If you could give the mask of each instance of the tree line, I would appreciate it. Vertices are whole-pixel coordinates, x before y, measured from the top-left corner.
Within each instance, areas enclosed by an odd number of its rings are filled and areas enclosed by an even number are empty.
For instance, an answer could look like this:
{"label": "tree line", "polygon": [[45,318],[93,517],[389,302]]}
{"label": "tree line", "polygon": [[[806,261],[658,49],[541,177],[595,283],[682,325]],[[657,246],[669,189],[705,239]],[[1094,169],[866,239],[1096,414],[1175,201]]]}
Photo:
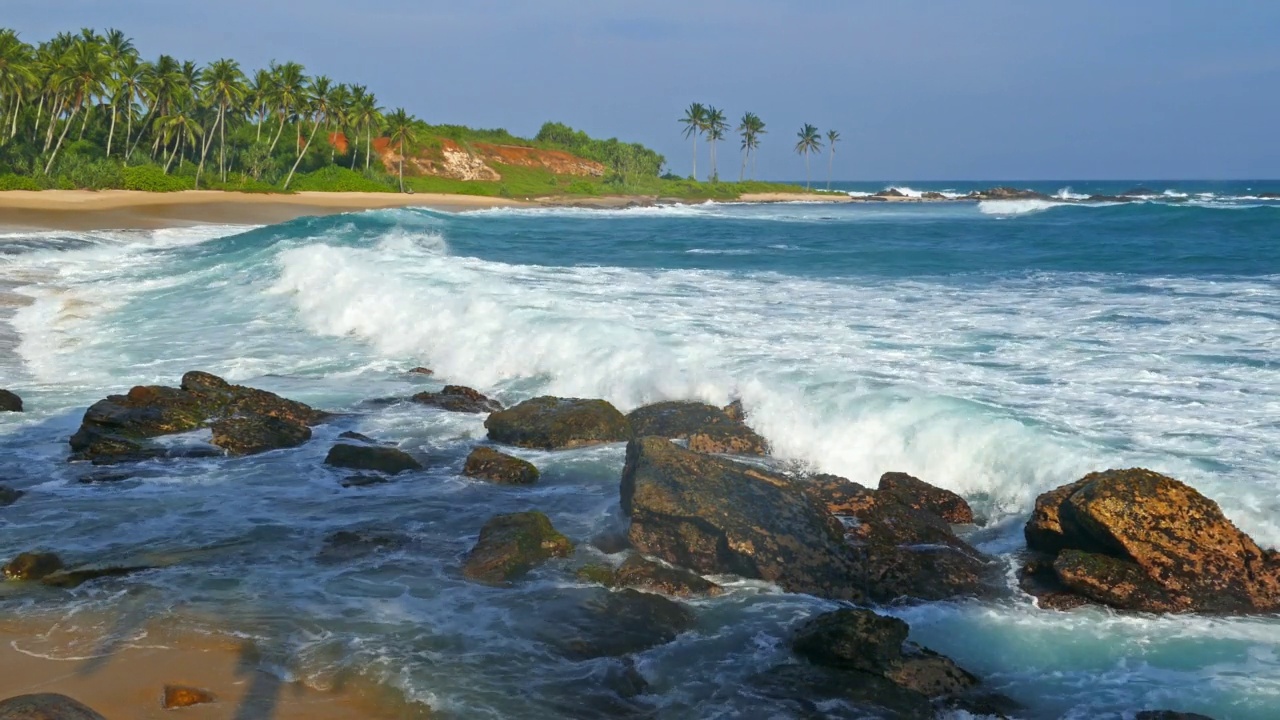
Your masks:
{"label": "tree line", "polygon": [[[703,136],[709,145],[711,166],[708,175],[708,181],[718,182],[717,149],[719,141],[724,140],[731,127],[723,111],[715,107],[695,102],[690,104],[678,122],[685,127],[684,137],[692,140],[693,153],[692,162],[692,177],[697,180],[698,139]],[[756,178],[756,152],[766,131],[766,126],[759,116],[751,112],[746,112],[739,121],[736,131],[740,137],[741,160],[739,182],[745,179],[747,168],[750,163],[752,179]],[[805,158],[806,176],[806,188],[810,187],[810,155],[821,153],[823,148],[823,136],[815,126],[806,123],[799,132],[795,152]],[[840,132],[830,129],[825,135],[830,152],[827,186],[829,190],[834,164],[835,148],[840,139]]]}

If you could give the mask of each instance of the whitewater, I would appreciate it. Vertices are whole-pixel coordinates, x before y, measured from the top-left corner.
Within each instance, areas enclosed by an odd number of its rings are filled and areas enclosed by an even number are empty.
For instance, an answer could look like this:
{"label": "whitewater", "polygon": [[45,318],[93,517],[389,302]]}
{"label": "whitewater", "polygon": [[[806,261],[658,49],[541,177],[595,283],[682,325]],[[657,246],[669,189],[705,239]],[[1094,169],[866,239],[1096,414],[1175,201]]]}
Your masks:
{"label": "whitewater", "polygon": [[[1233,521],[1265,546],[1280,546],[1280,254],[1280,203],[1261,200],[1259,184],[1179,186],[1185,197],[1138,203],[1075,204],[1087,186],[1044,188],[1052,200],[919,204],[716,204],[599,211],[567,208],[493,210],[452,215],[411,208],[302,219],[270,227],[208,226],[141,232],[0,232],[0,386],[20,391],[31,412],[0,416],[0,477],[30,495],[0,514],[0,556],[38,548],[71,557],[114,560],[177,553],[184,563],[55,595],[4,594],[0,604],[72,624],[114,612],[137,616],[172,613],[192,624],[261,638],[281,672],[321,687],[350,670],[429,703],[446,717],[610,717],[619,701],[598,680],[618,670],[614,659],[573,662],[548,654],[546,606],[589,589],[548,571],[510,590],[480,587],[461,579],[457,564],[493,514],[538,508],[590,555],[587,540],[618,526],[622,447],[515,453],[539,465],[545,480],[532,490],[486,486],[460,477],[461,459],[484,434],[483,418],[373,402],[458,382],[510,403],[542,394],[605,398],[625,411],[661,399],[694,399],[722,405],[739,398],[786,470],[831,472],[868,485],[886,471],[903,471],[963,494],[985,522],[968,540],[1006,562],[1012,585],[1028,511],[1038,494],[1098,469],[1143,466],[1177,477],[1217,501]],[[1280,704],[1280,618],[1153,617],[1100,609],[1050,612],[1016,589],[1006,599],[881,608],[910,622],[913,640],[946,654],[1025,706],[1027,718],[1122,718],[1142,709],[1172,707],[1224,718],[1272,718]],[[109,485],[79,483],[89,469],[66,462],[66,442],[89,403],[137,384],[173,384],[195,368],[343,414],[301,448],[249,458],[147,462],[137,478]],[[695,601],[697,629],[636,658],[651,691],[641,698],[657,717],[791,717],[741,688],[745,679],[788,658],[787,639],[797,621],[835,606],[754,582],[730,581],[727,596]],[[338,432],[356,430],[432,459],[423,477],[368,489],[343,489],[320,461]],[[316,555],[323,536],[349,528],[393,529],[411,536],[408,547],[335,564]],[[419,364],[435,370],[433,379],[404,372]],[[121,642],[142,642],[125,626]]]}

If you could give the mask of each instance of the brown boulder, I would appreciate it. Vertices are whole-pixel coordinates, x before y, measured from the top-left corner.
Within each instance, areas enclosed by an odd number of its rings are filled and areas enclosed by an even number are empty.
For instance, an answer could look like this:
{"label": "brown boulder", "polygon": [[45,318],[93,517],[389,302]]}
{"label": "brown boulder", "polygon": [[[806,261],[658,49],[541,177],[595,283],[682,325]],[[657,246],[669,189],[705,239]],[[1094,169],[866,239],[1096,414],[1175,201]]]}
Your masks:
{"label": "brown boulder", "polygon": [[1218,505],[1190,487],[1169,477],[1142,468],[1093,473],[1080,481],[1040,496],[1036,512],[1026,528],[1029,547],[1046,553],[1061,550],[1052,565],[1057,579],[1068,589],[1091,600],[1118,608],[1153,612],[1266,613],[1280,610],[1280,562],[1274,552],[1264,551],[1225,517]]}
{"label": "brown boulder", "polygon": [[515,485],[528,485],[536,483],[540,476],[537,467],[528,461],[505,454],[484,446],[478,446],[470,453],[464,465],[463,474],[469,477],[481,479],[500,484]]}
{"label": "brown boulder", "polygon": [[509,409],[491,414],[485,422],[489,438],[495,442],[530,448],[551,450],[573,448],[606,443],[627,441],[632,435],[629,423],[619,411],[606,401],[544,396],[523,402]]}
{"label": "brown boulder", "polygon": [[974,515],[966,500],[954,492],[934,486],[905,473],[891,472],[883,474],[879,482],[878,491],[892,496],[900,502],[915,509],[934,514],[952,524],[969,524],[974,522]]}
{"label": "brown boulder", "polygon": [[697,595],[717,596],[723,593],[722,587],[690,571],[661,564],[638,555],[632,555],[616,569],[605,565],[589,565],[580,569],[577,574],[580,579],[613,588],[628,587],[680,597],[691,597]]}
{"label": "brown boulder", "polygon": [[535,566],[551,558],[571,556],[574,544],[556,530],[545,514],[537,511],[496,516],[487,522],[481,530],[478,540],[466,559],[462,573],[470,579],[491,583],[505,582],[525,574]]}
{"label": "brown boulder", "polygon": [[473,389],[462,386],[450,385],[445,387],[439,393],[420,393],[413,396],[412,401],[422,404],[437,407],[450,412],[469,413],[475,414],[496,412],[502,410],[502,405]]}
{"label": "brown boulder", "polygon": [[22,553],[5,565],[2,571],[6,579],[13,580],[39,580],[60,570],[64,567],[62,560],[54,553],[32,553]]}
{"label": "brown boulder", "polygon": [[427,376],[433,376],[434,372],[432,369],[421,366],[413,368],[408,371],[409,374],[415,374]]}
{"label": "brown boulder", "polygon": [[77,701],[65,695],[49,693],[16,696],[0,702],[0,720],[106,720],[103,716]]}
{"label": "brown boulder", "polygon": [[423,469],[423,465],[411,455],[396,448],[341,443],[333,446],[324,461],[327,465],[346,469],[378,471],[392,475],[403,472]]}
{"label": "brown boulder", "polygon": [[688,441],[690,450],[697,452],[750,455],[765,455],[768,451],[767,441],[739,420],[735,419],[724,409],[697,402],[661,402],[634,410],[626,416],[636,437],[651,436]]}
{"label": "brown boulder", "polygon": [[215,422],[211,427],[213,444],[223,448],[230,454],[240,456],[256,454],[272,450],[299,446],[310,440],[312,433],[311,428],[304,424],[295,423],[268,416],[229,418]]}
{"label": "brown boulder", "polygon": [[17,394],[5,389],[0,389],[0,412],[23,412],[23,401]]}
{"label": "brown boulder", "polygon": [[207,690],[187,686],[165,685],[162,701],[162,708],[167,709],[183,708],[201,704],[208,704],[216,702],[216,697]]}
{"label": "brown boulder", "polygon": [[[180,388],[157,386],[136,386],[125,395],[113,395],[96,403],[86,411],[80,428],[70,439],[73,459],[85,459],[100,463],[119,462],[163,454],[148,442],[150,438],[196,430],[224,420],[271,418],[295,428],[315,426],[326,418],[325,414],[301,403],[285,399],[266,391],[230,384],[214,375],[194,371],[184,374]],[[228,432],[221,435],[234,445],[240,441],[238,432]],[[223,428],[253,434],[245,424]],[[262,442],[270,433],[261,432],[256,435],[256,442]],[[243,448],[257,447],[254,441],[246,440]],[[295,437],[301,431],[295,429],[282,436]]]}

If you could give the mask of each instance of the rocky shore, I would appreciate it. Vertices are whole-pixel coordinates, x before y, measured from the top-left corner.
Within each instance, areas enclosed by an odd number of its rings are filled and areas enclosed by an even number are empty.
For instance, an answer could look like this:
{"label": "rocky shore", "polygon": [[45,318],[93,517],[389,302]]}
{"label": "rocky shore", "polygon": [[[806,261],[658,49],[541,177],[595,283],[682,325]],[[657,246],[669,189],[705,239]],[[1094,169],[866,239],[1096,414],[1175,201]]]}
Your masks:
{"label": "rocky shore", "polygon": [[[1008,557],[989,557],[965,540],[979,520],[965,498],[902,472],[887,472],[873,488],[839,476],[798,474],[770,461],[769,441],[754,430],[740,402],[723,408],[696,402],[663,402],[624,413],[602,399],[538,397],[508,407],[470,388],[449,386],[396,401],[430,406],[433,412],[486,414],[487,439],[471,449],[460,476],[519,492],[542,481],[537,465],[502,451],[503,447],[549,451],[625,442],[625,462],[616,491],[624,525],[615,536],[566,537],[543,509],[495,515],[477,529],[476,541],[454,569],[470,581],[505,593],[542,567],[566,582],[598,588],[592,598],[546,609],[558,632],[545,638],[549,648],[571,660],[619,658],[619,673],[604,680],[618,695],[643,709],[647,682],[629,656],[696,631],[700,600],[725,594],[724,578],[747,578],[830,601],[837,609],[794,623],[790,660],[752,678],[752,690],[816,719],[831,702],[871,717],[928,718],[955,711],[995,717],[1019,717],[1019,706],[943,655],[911,642],[908,624],[883,612],[895,606],[1024,594],[1049,613],[1095,604],[1124,612],[1230,614],[1280,612],[1280,552],[1260,547],[1226,518],[1216,503],[1175,479],[1143,468],[1100,471],[1041,495],[1025,527],[1026,549]],[[290,451],[313,441],[312,428],[342,420],[338,415],[194,370],[175,387],[141,386],[92,404],[68,442],[69,461],[111,468],[86,473],[89,483],[126,478],[140,462],[162,458],[179,461]],[[343,432],[322,461],[345,475],[342,485],[371,492],[431,467],[433,460],[357,433]],[[149,565],[102,566],[87,558],[66,559],[34,547],[3,566],[6,580],[66,590],[106,577],[145,571]],[[104,716],[66,695],[36,694],[0,701],[0,720],[90,720]],[[337,563],[404,542],[396,533],[342,532],[329,535],[319,553],[326,563]],[[198,687],[174,685],[163,692],[165,706],[218,700]],[[21,512],[23,492],[0,487],[0,504]],[[18,395],[0,390],[0,408],[22,411]],[[1010,562],[1021,566],[1019,590],[1004,581]],[[1195,717],[1154,711],[1141,717]],[[578,549],[587,544],[601,551],[589,557]]]}

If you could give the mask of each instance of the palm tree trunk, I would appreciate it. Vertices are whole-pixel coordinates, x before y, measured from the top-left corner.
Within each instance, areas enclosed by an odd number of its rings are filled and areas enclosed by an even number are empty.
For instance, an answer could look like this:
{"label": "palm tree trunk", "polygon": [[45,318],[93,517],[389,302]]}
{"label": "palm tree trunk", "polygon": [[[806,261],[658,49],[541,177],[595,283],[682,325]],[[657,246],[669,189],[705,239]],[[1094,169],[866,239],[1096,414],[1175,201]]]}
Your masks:
{"label": "palm tree trunk", "polygon": [[113,102],[112,109],[112,116],[106,152],[107,157],[110,157],[118,115],[117,111],[117,107]]}
{"label": "palm tree trunk", "polygon": [[220,107],[219,114],[219,118],[218,122],[220,129],[220,162],[221,182],[226,183],[226,165],[225,142],[225,116],[226,108],[225,103]]}
{"label": "palm tree trunk", "polygon": [[366,146],[365,169],[367,173],[370,167],[371,149],[371,127],[366,127]]}
{"label": "palm tree trunk", "polygon": [[34,124],[31,142],[35,143],[38,137],[40,128],[39,127],[43,115],[43,111],[45,99],[45,93],[41,93],[40,100],[37,111]]}
{"label": "palm tree trunk", "polygon": [[87,126],[87,124],[92,114],[93,106],[90,99],[90,103],[86,111],[86,113],[82,122],[82,126],[77,140],[82,140],[84,136]]}
{"label": "palm tree trunk", "polygon": [[810,161],[809,163],[810,155],[807,150],[805,153],[806,175],[806,190],[810,189],[811,184]]}
{"label": "palm tree trunk", "polygon": [[400,157],[398,166],[399,182],[399,189],[400,193],[404,194],[403,173],[403,144],[402,142],[399,155]]}
{"label": "palm tree trunk", "polygon": [[[296,171],[296,170],[314,138],[319,126],[318,119],[313,125],[313,129],[290,171],[284,184],[283,189],[287,190]],[[299,128],[302,125],[299,122]]]}
{"label": "palm tree trunk", "polygon": [[697,180],[696,161],[697,163],[697,136],[696,132],[693,136],[693,150],[692,171],[692,175],[695,181]]}
{"label": "palm tree trunk", "polygon": [[52,153],[44,171],[45,176],[49,174],[62,144],[79,110],[79,104],[74,109],[65,126]]}
{"label": "palm tree trunk", "polygon": [[[132,135],[132,116],[131,97],[130,99],[130,105],[126,120],[126,136],[124,144],[126,150],[129,146],[130,139]],[[128,166],[129,156],[126,151],[126,153],[123,159],[124,165]]]}
{"label": "palm tree trunk", "polygon": [[197,171],[194,184],[194,189],[199,189],[199,183],[205,163],[208,151],[212,143],[214,137],[217,132],[220,122],[220,118],[215,120],[215,125],[207,135],[206,140],[202,146],[200,160]]}
{"label": "palm tree trunk", "polygon": [[23,96],[19,95],[16,97],[10,138],[11,139],[16,136],[18,124],[18,120]]}
{"label": "palm tree trunk", "polygon": [[833,145],[830,152],[829,161],[829,171],[827,184],[826,189],[830,192],[833,172],[834,155],[836,153]]}
{"label": "palm tree trunk", "polygon": [[62,109],[62,103],[60,98],[55,97],[55,101],[53,104],[53,111],[50,116],[50,122],[47,130],[45,144],[42,152],[48,152],[52,144],[56,126],[57,118],[61,113]]}
{"label": "palm tree trunk", "polygon": [[273,153],[283,132],[288,114],[286,110],[282,109],[281,121],[268,153],[269,155]]}

